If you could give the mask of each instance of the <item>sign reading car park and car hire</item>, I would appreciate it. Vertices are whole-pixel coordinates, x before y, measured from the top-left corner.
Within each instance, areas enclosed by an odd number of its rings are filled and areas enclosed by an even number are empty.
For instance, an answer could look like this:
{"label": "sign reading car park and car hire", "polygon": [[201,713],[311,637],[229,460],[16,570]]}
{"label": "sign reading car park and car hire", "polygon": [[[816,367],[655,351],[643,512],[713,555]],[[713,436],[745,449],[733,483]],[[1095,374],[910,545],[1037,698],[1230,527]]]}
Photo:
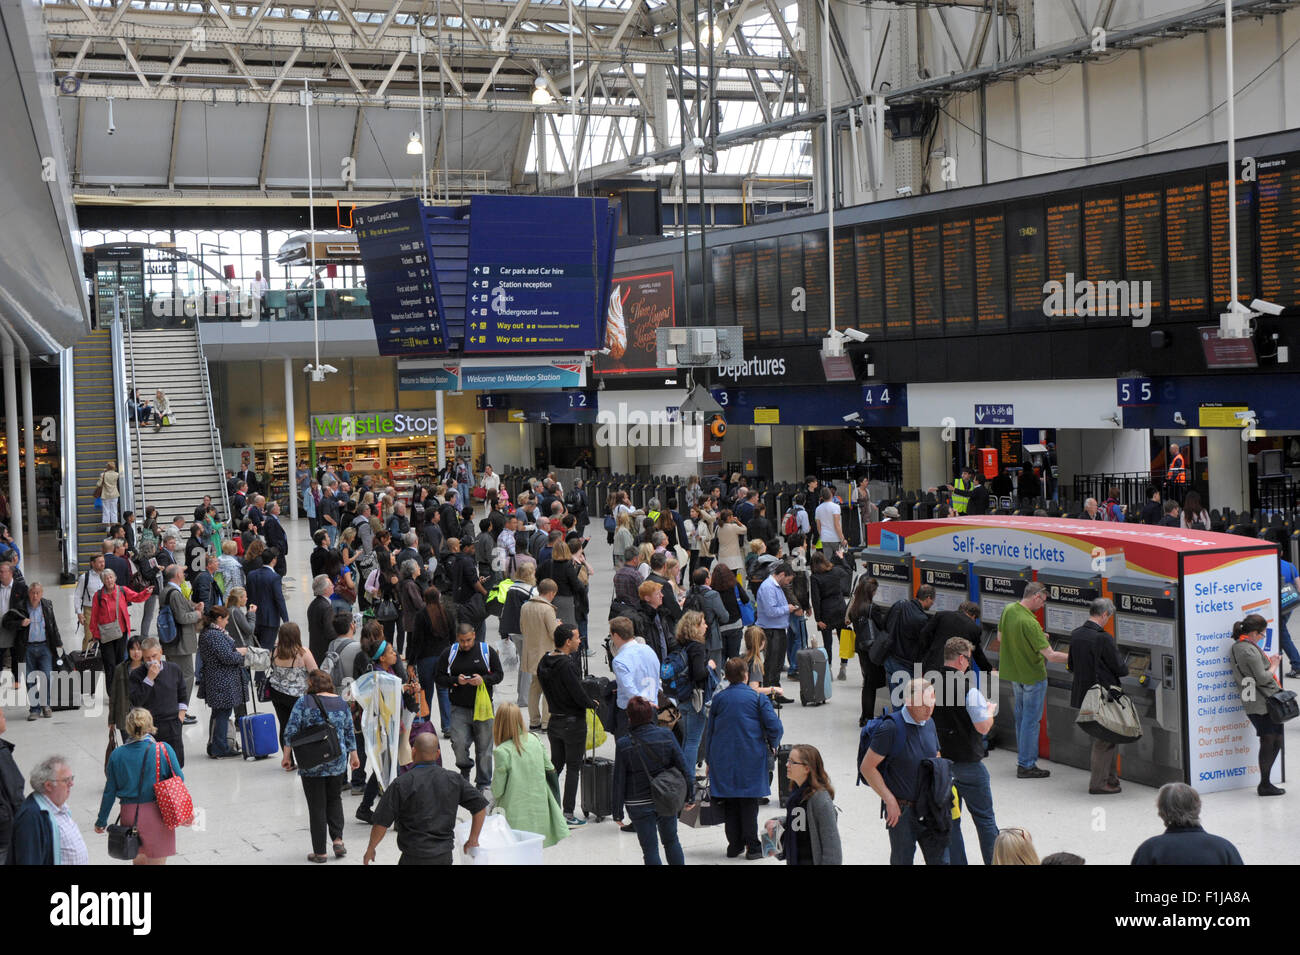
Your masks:
{"label": "sign reading car park and car hire", "polygon": [[313,440],[324,442],[331,441],[351,441],[406,437],[424,437],[437,435],[436,411],[396,412],[398,411],[346,414],[312,414],[311,419],[311,435]]}

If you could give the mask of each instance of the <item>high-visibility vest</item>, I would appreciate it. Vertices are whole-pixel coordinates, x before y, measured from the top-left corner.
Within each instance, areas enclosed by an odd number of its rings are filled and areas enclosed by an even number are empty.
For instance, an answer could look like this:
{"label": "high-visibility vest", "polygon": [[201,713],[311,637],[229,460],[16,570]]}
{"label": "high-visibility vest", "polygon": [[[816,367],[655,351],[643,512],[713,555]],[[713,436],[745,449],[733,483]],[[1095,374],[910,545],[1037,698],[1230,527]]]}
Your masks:
{"label": "high-visibility vest", "polygon": [[1180,452],[1174,456],[1171,462],[1169,470],[1169,477],[1172,482],[1181,484],[1186,483],[1186,469],[1183,455]]}
{"label": "high-visibility vest", "polygon": [[970,481],[960,478],[954,481],[952,497],[952,504],[954,512],[961,514],[966,514],[970,493],[974,485],[973,481]]}

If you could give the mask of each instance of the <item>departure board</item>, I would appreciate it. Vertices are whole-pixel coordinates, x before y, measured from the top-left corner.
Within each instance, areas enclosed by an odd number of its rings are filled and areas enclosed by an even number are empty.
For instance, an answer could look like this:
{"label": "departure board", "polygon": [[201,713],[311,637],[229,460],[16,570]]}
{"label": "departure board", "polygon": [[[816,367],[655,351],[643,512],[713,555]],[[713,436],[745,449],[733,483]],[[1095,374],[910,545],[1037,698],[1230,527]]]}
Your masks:
{"label": "departure board", "polygon": [[913,335],[912,322],[913,293],[910,254],[909,229],[905,227],[884,231],[882,238],[886,336],[892,338],[905,338]]}
{"label": "departure board", "polygon": [[859,226],[855,233],[857,302],[858,328],[870,336],[881,337],[884,331],[884,317],[881,238],[879,230]]}
{"label": "departure board", "polygon": [[805,332],[804,311],[794,309],[800,289],[804,289],[803,238],[801,234],[782,235],[778,238],[779,268],[781,285],[780,308],[782,320],[782,340],[798,341],[803,339]]}
{"label": "departure board", "polygon": [[1046,229],[1042,201],[1035,200],[1029,202],[1009,204],[1006,211],[1006,235],[1007,257],[1011,303],[1010,312],[1012,329],[1040,326],[1044,323]]}
{"label": "departure board", "polygon": [[775,238],[759,240],[754,243],[757,292],[757,332],[759,341],[774,344],[780,341],[780,279],[778,263],[778,244]]}
{"label": "departure board", "polygon": [[942,237],[938,221],[913,226],[911,231],[912,253],[912,284],[914,300],[914,328],[916,337],[939,337],[943,336],[942,290]]}
{"label": "departure board", "polygon": [[[1113,318],[1135,314],[1139,308],[1149,308],[1151,317],[1162,314],[1164,307],[1164,290],[1162,276],[1164,249],[1162,222],[1162,191],[1157,183],[1125,188],[1123,196],[1124,273],[1121,278],[1128,284],[1129,292],[1118,301],[1108,303]],[[1127,311],[1124,307],[1123,297],[1127,297]]]}
{"label": "departure board", "polygon": [[806,232],[803,239],[804,267],[804,287],[806,291],[806,339],[822,338],[829,329],[828,274],[828,252],[825,232]]}
{"label": "departure board", "polygon": [[732,245],[734,269],[736,320],[743,328],[744,341],[748,344],[756,340],[757,309],[755,263],[755,251],[753,242],[742,242]]}
{"label": "departure board", "polygon": [[[1231,297],[1231,278],[1229,264],[1229,221],[1227,200],[1228,190],[1226,177],[1222,179],[1211,179],[1209,186],[1210,203],[1209,222],[1211,273],[1211,306],[1208,310],[1212,316],[1226,310]],[[1253,184],[1239,179],[1236,184],[1237,266],[1238,301],[1248,303],[1256,297],[1254,236],[1255,232],[1255,197]]]}
{"label": "departure board", "polygon": [[718,325],[736,325],[737,321],[734,294],[734,265],[731,245],[713,250],[711,284],[713,299],[713,321]]}
{"label": "departure board", "polygon": [[999,212],[989,212],[974,216],[973,235],[973,252],[976,281],[976,312],[977,330],[981,332],[1005,330],[1007,325],[1006,245],[1004,216]]}
{"label": "departure board", "polygon": [[1260,263],[1260,297],[1266,301],[1288,307],[1300,304],[1300,229],[1300,155],[1262,161],[1258,165]]}
{"label": "departure board", "polygon": [[854,236],[851,229],[836,233],[834,243],[835,312],[837,328],[855,327],[857,322],[855,277]]}
{"label": "departure board", "polygon": [[960,335],[972,333],[975,329],[975,291],[972,235],[970,218],[955,219],[942,223],[943,273],[942,285],[946,335]]}
{"label": "departure board", "polygon": [[[1085,193],[1083,204],[1084,262],[1083,270],[1084,278],[1095,287],[1104,282],[1117,282],[1121,279],[1122,221],[1122,205],[1119,192],[1089,192]],[[1095,301],[1088,318],[1088,324],[1110,323],[1117,320],[1104,309],[1095,308]]]}
{"label": "departure board", "polygon": [[1075,304],[1076,298],[1071,292],[1077,280],[1082,278],[1082,262],[1081,205],[1078,198],[1049,200],[1046,211],[1046,228],[1047,280],[1062,283],[1062,293],[1059,302],[1047,306],[1047,317],[1052,325],[1079,324],[1085,316],[1077,311]]}
{"label": "departure board", "polygon": [[1198,173],[1194,180],[1165,182],[1165,237],[1168,309],[1170,314],[1204,314],[1208,307],[1208,264],[1206,244],[1205,203],[1205,184],[1203,175]]}

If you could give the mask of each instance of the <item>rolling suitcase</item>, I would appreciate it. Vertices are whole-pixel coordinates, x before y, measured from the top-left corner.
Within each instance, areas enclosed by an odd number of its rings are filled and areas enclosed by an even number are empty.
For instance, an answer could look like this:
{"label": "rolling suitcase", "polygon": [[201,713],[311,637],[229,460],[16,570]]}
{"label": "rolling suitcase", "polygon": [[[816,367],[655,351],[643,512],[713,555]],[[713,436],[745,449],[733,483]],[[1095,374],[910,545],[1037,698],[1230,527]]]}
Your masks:
{"label": "rolling suitcase", "polygon": [[800,650],[796,655],[796,665],[799,673],[800,691],[800,701],[802,706],[821,705],[828,701],[832,692],[830,680],[830,667],[827,653],[824,648],[819,647]]}
{"label": "rolling suitcase", "polygon": [[263,759],[279,753],[281,747],[274,713],[258,714],[256,710],[257,694],[255,689],[250,695],[253,712],[238,719],[238,724],[240,747],[244,759]]}
{"label": "rolling suitcase", "polygon": [[53,712],[57,712],[80,709],[82,697],[82,679],[71,659],[71,653],[64,652],[52,663],[48,704]]}
{"label": "rolling suitcase", "polygon": [[583,760],[580,774],[582,807],[584,815],[595,815],[597,822],[613,815],[613,761],[607,758],[587,756]]}
{"label": "rolling suitcase", "polygon": [[782,744],[776,751],[776,769],[779,803],[784,806],[791,790],[790,781],[786,773],[786,769],[793,746],[789,744]]}

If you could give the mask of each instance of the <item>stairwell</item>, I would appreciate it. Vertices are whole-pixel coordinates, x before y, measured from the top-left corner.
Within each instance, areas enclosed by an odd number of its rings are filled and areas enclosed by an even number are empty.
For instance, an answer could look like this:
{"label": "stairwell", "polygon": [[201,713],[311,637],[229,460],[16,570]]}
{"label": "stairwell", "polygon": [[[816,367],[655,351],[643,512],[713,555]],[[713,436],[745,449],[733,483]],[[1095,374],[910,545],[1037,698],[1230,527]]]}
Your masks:
{"label": "stairwell", "polygon": [[[155,422],[140,426],[137,456],[130,469],[137,515],[143,521],[146,506],[157,507],[160,526],[179,515],[192,522],[195,508],[209,494],[220,519],[226,519],[228,506],[225,491],[224,473],[220,468],[219,435],[213,426],[206,366],[195,326],[161,330],[132,330],[127,342],[126,368],[141,395],[152,400],[159,388],[168,395],[174,423],[157,431]],[[135,423],[131,424],[132,444],[137,443]],[[143,487],[139,462],[143,462]]]}
{"label": "stairwell", "polygon": [[75,414],[75,461],[77,536],[77,562],[80,569],[86,568],[91,558],[100,553],[107,528],[102,523],[100,510],[94,507],[94,492],[99,476],[109,460],[120,461],[117,443],[114,400],[115,394],[110,329],[104,328],[92,332],[73,346]]}

